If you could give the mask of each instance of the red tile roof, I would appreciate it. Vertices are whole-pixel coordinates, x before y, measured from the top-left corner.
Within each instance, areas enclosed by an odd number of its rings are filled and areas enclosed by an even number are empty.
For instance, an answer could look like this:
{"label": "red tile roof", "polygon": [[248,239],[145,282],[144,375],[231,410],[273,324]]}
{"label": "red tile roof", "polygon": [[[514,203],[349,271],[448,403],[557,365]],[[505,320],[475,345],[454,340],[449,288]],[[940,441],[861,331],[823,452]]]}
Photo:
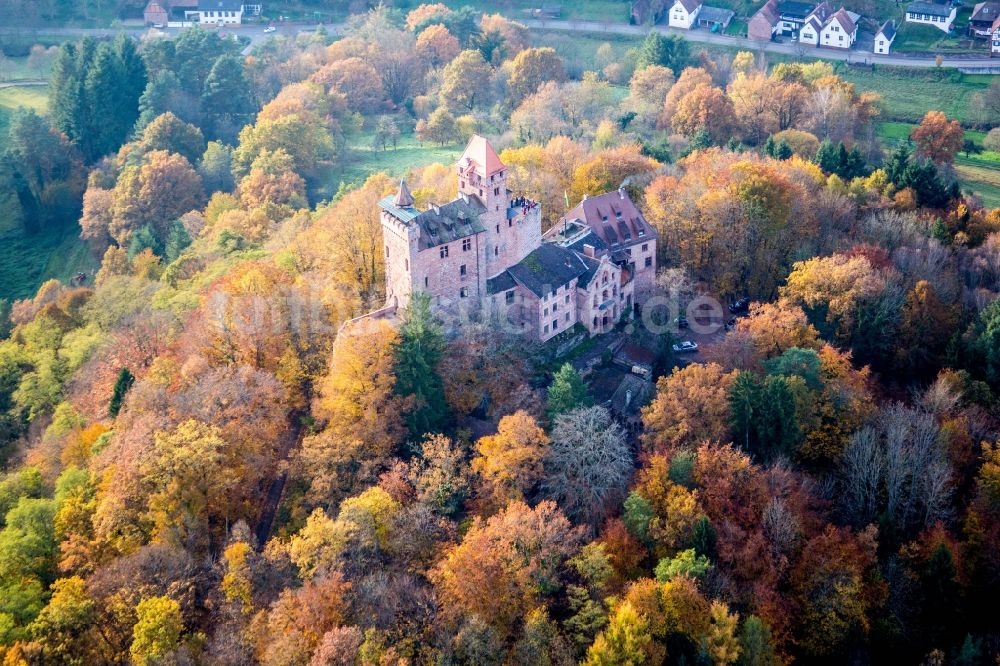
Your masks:
{"label": "red tile roof", "polygon": [[465,166],[467,160],[473,164],[475,169],[480,176],[487,177],[505,168],[490,142],[485,138],[479,135],[473,135],[460,160],[460,164]]}

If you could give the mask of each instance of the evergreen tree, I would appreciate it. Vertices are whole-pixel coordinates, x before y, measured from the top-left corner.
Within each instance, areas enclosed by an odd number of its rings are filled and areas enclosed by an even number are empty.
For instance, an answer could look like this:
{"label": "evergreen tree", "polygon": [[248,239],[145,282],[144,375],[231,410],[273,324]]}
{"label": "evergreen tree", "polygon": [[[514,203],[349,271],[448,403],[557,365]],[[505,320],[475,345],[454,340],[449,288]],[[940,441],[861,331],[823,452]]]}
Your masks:
{"label": "evergreen tree", "polygon": [[901,144],[892,152],[890,157],[883,166],[883,169],[886,173],[888,179],[898,187],[902,187],[903,177],[910,160],[910,151],[905,145]]}
{"label": "evergreen tree", "polygon": [[763,385],[754,425],[757,444],[757,454],[766,460],[772,460],[779,455],[791,453],[800,438],[800,430],[796,413],[795,399],[785,377],[778,375],[773,375],[765,378]]}
{"label": "evergreen tree", "polygon": [[755,375],[747,371],[742,371],[737,376],[730,391],[729,398],[731,409],[734,440],[743,446],[747,451],[751,450],[751,438],[757,410],[760,400],[761,387]]}
{"label": "evergreen tree", "polygon": [[548,391],[548,400],[547,415],[551,421],[558,415],[580,407],[589,406],[590,402],[586,386],[581,376],[569,363],[565,363],[555,374]]}
{"label": "evergreen tree", "polygon": [[777,655],[774,647],[770,628],[767,623],[754,615],[749,615],[744,622],[739,637],[741,649],[738,662],[739,666],[777,666],[783,662]]}
{"label": "evergreen tree", "polygon": [[928,160],[912,160],[906,167],[897,186],[912,188],[916,194],[918,204],[925,207],[940,208],[946,206],[951,197],[949,189],[942,181],[936,166]]}
{"label": "evergreen tree", "polygon": [[769,135],[764,145],[763,151],[766,156],[774,158],[776,157],[776,145],[772,135]]}
{"label": "evergreen tree", "polygon": [[790,159],[794,154],[790,146],[782,139],[777,145],[775,151],[775,157],[782,161]]}
{"label": "evergreen tree", "polygon": [[415,441],[427,433],[439,432],[445,423],[446,411],[443,384],[436,368],[444,349],[445,343],[441,326],[432,316],[430,295],[418,293],[413,296],[409,306],[403,314],[403,322],[400,328],[400,341],[396,349],[396,391],[401,396],[414,396],[415,404],[406,418],[411,436]]}
{"label": "evergreen tree", "polygon": [[714,145],[709,131],[703,127],[698,129],[692,137],[689,147],[689,151],[708,149]]}
{"label": "evergreen tree", "polygon": [[697,555],[706,557],[713,560],[716,556],[717,532],[709,520],[706,516],[701,516],[695,523],[692,532],[692,545]]}
{"label": "evergreen tree", "polygon": [[112,47],[103,43],[97,50],[93,63],[86,73],[84,98],[88,113],[88,128],[85,136],[79,137],[80,148],[88,162],[115,151],[123,143],[134,122],[130,123],[124,131],[120,115],[126,99],[120,86],[118,61]]}
{"label": "evergreen tree", "polygon": [[123,367],[119,373],[114,386],[112,396],[109,404],[108,413],[111,418],[115,418],[122,408],[125,396],[132,386],[135,380],[134,376],[128,369]]}
{"label": "evergreen tree", "polygon": [[78,59],[77,46],[73,43],[68,42],[61,45],[54,60],[50,81],[49,116],[54,126],[72,140],[77,138],[76,126],[77,116],[80,107],[81,85],[78,67]]}
{"label": "evergreen tree", "polygon": [[242,127],[256,108],[250,96],[250,87],[246,77],[242,60],[238,56],[227,54],[218,58],[213,65],[205,81],[201,102],[202,111],[214,121],[217,136],[229,129]]}
{"label": "evergreen tree", "polygon": [[641,69],[650,65],[658,65],[666,67],[678,73],[687,65],[690,56],[688,43],[682,36],[673,34],[666,35],[654,30],[649,33],[640,47],[636,64],[636,69]]}
{"label": "evergreen tree", "polygon": [[121,33],[112,45],[117,61],[117,72],[122,106],[116,110],[115,118],[117,122],[116,135],[124,142],[138,119],[139,113],[139,101],[148,83],[146,66],[136,47],[135,41]]}
{"label": "evergreen tree", "polygon": [[837,173],[840,164],[838,151],[829,140],[824,140],[820,145],[816,155],[815,161],[823,172],[831,174]]}

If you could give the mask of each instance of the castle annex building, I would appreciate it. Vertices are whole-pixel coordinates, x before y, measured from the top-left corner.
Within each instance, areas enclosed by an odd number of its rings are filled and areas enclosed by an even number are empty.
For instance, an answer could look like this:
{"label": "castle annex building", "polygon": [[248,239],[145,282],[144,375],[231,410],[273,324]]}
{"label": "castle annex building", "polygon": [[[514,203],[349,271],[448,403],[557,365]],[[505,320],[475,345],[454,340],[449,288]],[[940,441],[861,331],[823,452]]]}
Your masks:
{"label": "castle annex building", "polygon": [[457,165],[458,198],[419,212],[404,180],[397,193],[379,202],[385,245],[387,307],[405,307],[415,292],[427,292],[438,311],[484,308],[539,340],[547,340],[579,323],[593,335],[608,331],[627,312],[651,292],[656,269],[656,234],[623,189],[583,200],[542,237],[540,204],[507,189],[507,170],[488,140],[474,135]]}

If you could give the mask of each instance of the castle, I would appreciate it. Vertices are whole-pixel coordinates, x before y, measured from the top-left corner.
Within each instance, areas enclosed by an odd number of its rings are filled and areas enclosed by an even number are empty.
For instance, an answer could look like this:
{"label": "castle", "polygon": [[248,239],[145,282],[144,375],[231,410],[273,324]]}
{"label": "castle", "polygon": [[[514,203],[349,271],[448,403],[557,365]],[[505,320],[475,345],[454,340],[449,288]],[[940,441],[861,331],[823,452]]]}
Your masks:
{"label": "castle", "polygon": [[569,212],[543,236],[540,204],[522,196],[515,197],[507,187],[507,169],[488,140],[478,135],[472,137],[457,166],[458,198],[419,212],[404,180],[396,193],[379,202],[384,239],[387,307],[405,308],[414,292],[427,292],[438,312],[485,309],[543,342],[580,323],[592,336],[610,330],[618,320],[651,292],[656,269],[656,235],[623,189],[587,198]]}

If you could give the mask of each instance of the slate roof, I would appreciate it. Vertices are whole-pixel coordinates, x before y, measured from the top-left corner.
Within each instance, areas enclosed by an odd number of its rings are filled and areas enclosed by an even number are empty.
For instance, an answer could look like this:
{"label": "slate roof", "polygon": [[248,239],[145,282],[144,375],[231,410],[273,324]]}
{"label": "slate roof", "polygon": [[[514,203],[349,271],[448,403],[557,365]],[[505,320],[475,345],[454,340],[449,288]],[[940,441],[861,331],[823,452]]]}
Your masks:
{"label": "slate roof", "polygon": [[779,15],[804,20],[808,15],[814,11],[815,4],[806,2],[800,2],[796,0],[786,0],[777,4],[777,10]]}
{"label": "slate roof", "polygon": [[954,9],[950,4],[944,4],[919,1],[910,3],[907,7],[907,13],[923,14],[948,18]]}
{"label": "slate roof", "polygon": [[707,22],[723,24],[727,23],[733,18],[735,14],[732,10],[704,5],[697,19],[701,22]]}
{"label": "slate roof", "polygon": [[583,255],[578,255],[582,261],[586,264],[587,270],[578,278],[578,286],[586,288],[597,273],[600,266],[600,261]]}
{"label": "slate roof", "polygon": [[579,220],[590,227],[592,235],[597,237],[609,248],[619,245],[630,245],[656,238],[656,232],[643,216],[624,190],[618,190],[585,199],[564,215],[564,220]]}
{"label": "slate roof", "polygon": [[411,206],[397,206],[395,200],[400,194],[386,196],[378,203],[381,208],[404,223],[418,225],[420,229],[419,249],[424,250],[448,243],[486,231],[478,217],[486,210],[478,198],[464,195],[448,203],[438,206],[433,205],[421,213]]}
{"label": "slate roof", "polygon": [[981,2],[975,5],[973,12],[970,18],[971,22],[989,23],[990,24],[1000,16],[1000,2],[990,1],[986,2]]}
{"label": "slate roof", "polygon": [[242,8],[242,0],[198,0],[198,11],[240,11]]}
{"label": "slate roof", "polygon": [[496,276],[487,279],[487,293],[491,295],[506,291],[515,288],[516,284],[515,280],[506,270]]}
{"label": "slate roof", "polygon": [[581,256],[572,251],[550,243],[543,243],[517,264],[508,268],[506,272],[510,274],[514,280],[540,298],[586,273],[589,268]]}
{"label": "slate roof", "polygon": [[895,38],[896,32],[895,25],[893,20],[889,20],[884,23],[876,34],[877,37],[879,34],[883,35],[887,40],[891,42]]}

